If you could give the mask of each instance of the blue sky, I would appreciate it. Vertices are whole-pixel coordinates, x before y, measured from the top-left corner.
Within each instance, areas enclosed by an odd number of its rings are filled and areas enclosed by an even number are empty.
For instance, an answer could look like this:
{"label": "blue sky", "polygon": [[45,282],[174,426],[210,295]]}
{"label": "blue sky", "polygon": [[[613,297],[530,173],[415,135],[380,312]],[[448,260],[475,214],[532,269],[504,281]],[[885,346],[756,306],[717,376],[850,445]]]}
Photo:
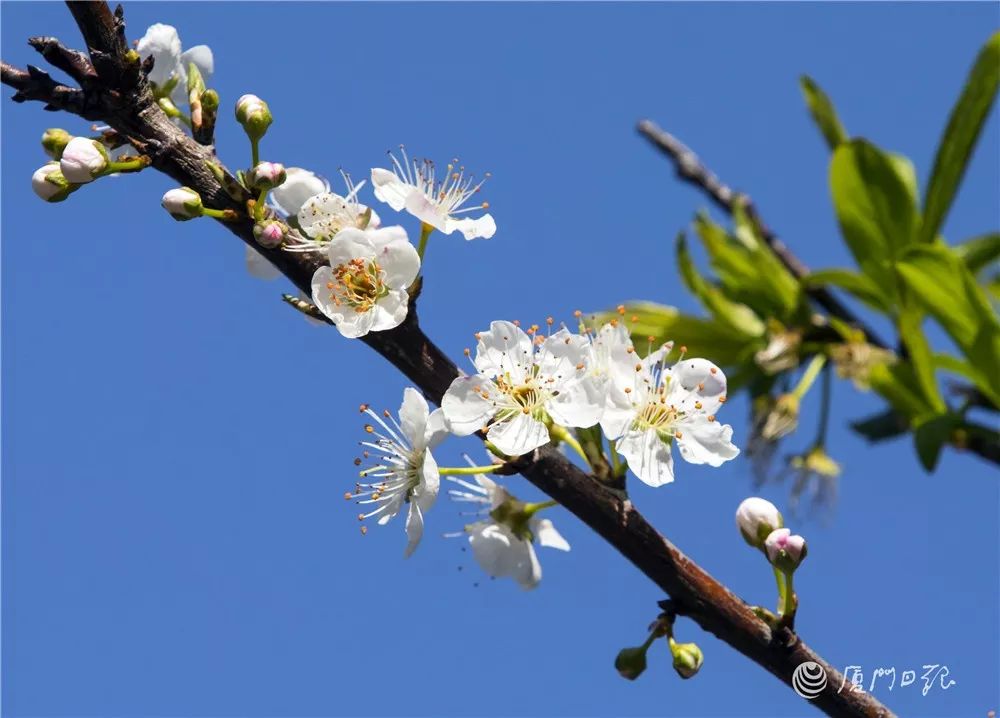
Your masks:
{"label": "blue sky", "polygon": [[[665,646],[651,653],[650,670],[633,684],[619,679],[611,665],[618,648],[640,642],[661,593],[562,509],[550,512],[573,552],[543,551],[544,581],[535,593],[484,579],[458,540],[437,537],[463,524],[456,508],[442,500],[428,517],[428,535],[414,558],[404,561],[401,523],[359,534],[354,508],[341,497],[352,484],[361,402],[396,409],[405,381],[365,346],[306,323],[278,300],[285,284],[255,281],[244,272],[242,246],[210,222],[174,223],[158,206],[169,180],[152,172],[97,182],[58,206],[45,206],[31,194],[29,176],[44,159],[36,140],[48,125],[83,133],[84,122],[9,103],[6,87],[2,104],[3,364],[3,715],[153,715],[584,715],[807,716],[817,712],[772,677],[687,620],[678,622],[678,638],[700,643],[706,665],[693,681],[674,676]],[[427,333],[455,357],[494,318],[537,320],[642,297],[695,309],[677,279],[671,239],[704,204],[633,131],[635,120],[650,116],[692,145],[725,180],[752,193],[768,222],[812,266],[845,266],[826,184],[827,151],[804,111],[796,77],[808,72],[831,94],[849,131],[911,157],[926,181],[940,132],[972,58],[999,20],[995,4],[134,4],[125,5],[131,39],[157,20],[177,25],[187,46],[206,42],[216,51],[216,86],[226,107],[218,134],[221,157],[233,167],[247,161],[248,149],[227,108],[244,91],[263,95],[277,118],[263,145],[263,157],[333,175],[340,166],[362,179],[395,146],[494,174],[485,191],[500,230],[488,243],[435,236],[428,251],[421,317]],[[845,467],[839,503],[830,517],[801,517],[793,526],[809,539],[810,557],[797,575],[800,634],[833,664],[905,670],[943,663],[957,684],[922,695],[918,685],[874,692],[901,715],[983,715],[998,704],[998,472],[970,457],[947,453],[934,477],[924,475],[907,441],[870,448],[844,426],[879,407],[875,399],[838,384],[829,450]],[[770,568],[738,538],[732,512],[753,490],[747,460],[715,470],[681,464],[676,483],[658,490],[635,485],[632,499],[686,553],[750,602],[773,602]],[[997,227],[1000,144],[995,111],[944,232],[953,242]],[[2,46],[8,63],[38,62],[25,37],[52,34],[78,47],[78,34],[61,4],[3,3]],[[747,437],[746,405],[738,400],[725,408],[738,444]],[[438,462],[453,466],[476,442],[456,439],[441,450]],[[771,485],[761,492],[785,508],[788,488]],[[509,487],[525,499],[539,494],[515,477]]]}

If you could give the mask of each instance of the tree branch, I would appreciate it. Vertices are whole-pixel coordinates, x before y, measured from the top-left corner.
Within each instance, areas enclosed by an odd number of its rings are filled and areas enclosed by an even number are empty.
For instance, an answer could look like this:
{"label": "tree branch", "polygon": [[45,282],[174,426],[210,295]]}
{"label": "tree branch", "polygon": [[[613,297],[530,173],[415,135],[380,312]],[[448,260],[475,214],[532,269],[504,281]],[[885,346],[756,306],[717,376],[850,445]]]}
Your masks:
{"label": "tree branch", "polygon": [[[658,533],[635,508],[576,466],[550,445],[514,460],[514,468],[600,535],[672,598],[676,612],[686,616],[790,685],[795,667],[810,660],[827,670],[827,686],[812,702],[831,716],[892,716],[891,712],[868,694],[852,692],[841,674],[789,630],[772,631],[747,605]],[[230,198],[206,164],[215,160],[210,151],[186,135],[161,112],[141,75],[131,81],[120,12],[113,17],[104,3],[69,3],[87,43],[101,86],[76,92],[84,95],[85,102],[65,102],[58,108],[103,121],[152,159],[155,167],[201,195],[206,206],[241,211],[246,198]],[[420,329],[415,305],[411,307],[405,322],[393,330],[369,334],[362,340],[396,367],[437,404],[458,373],[457,367]],[[309,294],[312,275],[323,259],[306,254],[264,249],[254,242],[251,219],[226,223],[222,225],[275,264],[295,286]],[[25,93],[29,81],[22,72],[4,65],[3,82],[16,88],[21,99],[36,99],[53,104],[52,97],[63,95],[63,90],[41,88]],[[95,103],[99,119],[75,110]]]}
{"label": "tree branch", "polygon": [[[809,275],[810,270],[764,223],[755,205],[749,196],[735,191],[719,179],[709,168],[704,165],[695,153],[678,139],[649,120],[643,120],[637,126],[639,133],[671,160],[680,179],[701,189],[718,207],[731,214],[740,205],[765,242],[794,277],[801,279]],[[870,343],[885,349],[890,348],[876,333],[825,287],[809,287],[805,289],[809,296],[832,315],[861,329]]]}

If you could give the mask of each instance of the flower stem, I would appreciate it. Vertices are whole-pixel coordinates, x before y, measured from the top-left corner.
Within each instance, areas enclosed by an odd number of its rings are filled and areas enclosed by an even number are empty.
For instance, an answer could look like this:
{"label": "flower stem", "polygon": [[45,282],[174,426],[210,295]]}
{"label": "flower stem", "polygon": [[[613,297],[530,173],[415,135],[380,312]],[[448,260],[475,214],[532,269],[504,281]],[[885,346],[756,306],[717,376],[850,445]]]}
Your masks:
{"label": "flower stem", "polygon": [[146,156],[140,156],[131,159],[117,162],[110,162],[104,174],[110,174],[124,172],[136,172],[141,170],[150,165],[150,159]]}
{"label": "flower stem", "polygon": [[582,447],[573,435],[564,427],[554,423],[549,426],[550,437],[555,440],[564,442],[572,448],[584,461],[589,468],[590,463],[586,454]]}
{"label": "flower stem", "polygon": [[775,566],[772,565],[772,569],[774,574],[778,593],[778,616],[782,616],[782,610],[785,604],[786,597],[785,573]]}
{"label": "flower stem", "polygon": [[202,208],[202,216],[210,217],[226,221],[234,221],[238,219],[237,213],[233,210],[229,209],[223,210],[207,208]]}
{"label": "flower stem", "polygon": [[451,467],[443,467],[439,468],[439,474],[444,476],[451,475],[470,475],[492,473],[496,472],[502,465],[496,464],[495,465],[483,466]]}
{"label": "flower stem", "polygon": [[817,354],[812,360],[796,386],[791,393],[798,399],[801,400],[811,387],[820,372],[826,363],[827,359],[826,354]]}
{"label": "flower stem", "polygon": [[831,402],[831,373],[829,365],[824,366],[821,388],[821,399],[820,416],[815,446],[824,446],[828,425]]}
{"label": "flower stem", "polygon": [[541,510],[559,505],[557,501],[553,500],[534,503],[528,503],[524,505],[524,513],[529,517]]}
{"label": "flower stem", "polygon": [[784,578],[785,588],[781,603],[779,605],[779,616],[783,619],[787,620],[796,613],[797,603],[793,587],[793,572],[782,572]]}
{"label": "flower stem", "polygon": [[618,477],[623,474],[623,465],[616,448],[616,442],[608,438],[609,451],[613,472],[613,476]]}
{"label": "flower stem", "polygon": [[259,138],[251,138],[251,144],[252,162],[251,167],[255,167],[259,162]]}
{"label": "flower stem", "polygon": [[259,194],[254,207],[255,221],[260,222],[264,219],[264,207],[267,194],[267,190],[262,189]]}
{"label": "flower stem", "polygon": [[421,230],[421,234],[417,250],[418,255],[423,263],[423,261],[425,252],[429,237],[434,229],[432,226],[426,223],[422,223]]}

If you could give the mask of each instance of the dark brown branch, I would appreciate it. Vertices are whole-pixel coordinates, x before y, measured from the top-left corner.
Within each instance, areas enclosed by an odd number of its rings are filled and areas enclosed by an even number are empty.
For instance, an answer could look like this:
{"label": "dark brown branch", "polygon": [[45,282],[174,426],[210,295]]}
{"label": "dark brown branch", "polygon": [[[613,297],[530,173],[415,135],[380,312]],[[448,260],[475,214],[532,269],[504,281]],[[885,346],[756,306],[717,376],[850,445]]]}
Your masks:
{"label": "dark brown branch", "polygon": [[91,86],[97,78],[96,72],[87,55],[81,52],[64,47],[55,37],[35,37],[28,40],[29,45],[39,52],[46,61],[53,66],[65,72],[82,87]]}
{"label": "dark brown branch", "polygon": [[[789,249],[763,221],[756,207],[749,196],[736,192],[722,181],[704,165],[695,153],[678,139],[649,120],[643,120],[638,125],[638,132],[671,160],[679,178],[701,189],[718,207],[731,214],[741,205],[747,217],[771,249],[792,275],[799,279],[806,277],[810,272],[809,268],[800,260]],[[827,289],[822,287],[805,288],[809,296],[832,315],[861,329],[870,343],[885,349],[891,348],[878,335]]]}
{"label": "dark brown branch", "polygon": [[16,91],[11,99],[16,102],[37,101],[45,103],[45,109],[52,111],[66,111],[92,121],[100,120],[104,114],[103,110],[81,90],[56,82],[45,72],[36,67],[29,65],[27,70],[22,70],[3,62],[0,65],[0,78],[3,84],[13,87]]}
{"label": "dark brown branch", "polygon": [[[517,459],[514,466],[532,483],[565,507],[606,540],[672,598],[675,612],[687,616],[788,684],[797,665],[812,660],[827,669],[828,685],[813,703],[831,716],[892,716],[891,712],[868,694],[842,690],[843,676],[788,630],[773,632],[747,605],[659,534],[630,503],[586,474],[549,445]],[[161,112],[144,81],[124,82],[121,73],[130,71],[126,60],[108,54],[125,50],[117,29],[121,19],[88,3],[70,4],[87,42],[101,81],[111,83],[86,95],[100,105],[103,120],[144,154],[150,156],[155,167],[201,195],[206,206],[242,211],[246,197],[231,197],[219,183],[207,163],[215,160],[210,150],[186,135]],[[421,330],[414,305],[405,322],[395,329],[367,335],[363,341],[400,370],[435,403],[439,402],[459,370]],[[224,227],[268,258],[300,289],[309,294],[312,275],[323,260],[304,254],[262,249],[254,241],[250,219],[223,223]],[[5,65],[4,81],[21,91],[22,75],[8,73]],[[734,536],[734,545],[742,542]]]}

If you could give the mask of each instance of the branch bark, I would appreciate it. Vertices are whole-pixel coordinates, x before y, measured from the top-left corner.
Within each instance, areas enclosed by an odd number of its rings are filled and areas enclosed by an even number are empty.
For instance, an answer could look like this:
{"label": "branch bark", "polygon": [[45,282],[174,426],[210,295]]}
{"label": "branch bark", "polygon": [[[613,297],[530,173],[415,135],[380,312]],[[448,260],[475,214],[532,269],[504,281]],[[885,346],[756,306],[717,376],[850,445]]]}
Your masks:
{"label": "branch bark", "polygon": [[[790,686],[796,666],[812,660],[827,670],[827,687],[811,702],[831,716],[885,717],[893,714],[869,694],[852,692],[841,674],[788,629],[773,631],[753,614],[751,608],[656,531],[637,509],[548,446],[514,460],[514,467],[542,491],[551,496],[601,536],[672,598],[676,613],[687,616]],[[81,30],[100,81],[85,89],[72,91],[83,95],[81,100],[54,102],[67,90],[31,80],[28,74],[4,64],[3,81],[19,90],[14,98],[38,100],[90,119],[101,119],[151,159],[154,166],[176,181],[199,192],[206,206],[243,211],[246,197],[231,199],[206,164],[216,161],[210,149],[198,144],[169,120],[157,106],[142,73],[131,70],[139,64],[128,58],[120,9],[113,15],[104,3],[68,3]],[[434,402],[439,403],[452,380],[459,374],[457,367],[421,330],[414,305],[404,323],[395,329],[366,335],[364,342],[400,370]],[[275,264],[295,286],[309,294],[312,275],[322,260],[305,254],[262,249],[254,240],[251,220],[220,223]]]}

